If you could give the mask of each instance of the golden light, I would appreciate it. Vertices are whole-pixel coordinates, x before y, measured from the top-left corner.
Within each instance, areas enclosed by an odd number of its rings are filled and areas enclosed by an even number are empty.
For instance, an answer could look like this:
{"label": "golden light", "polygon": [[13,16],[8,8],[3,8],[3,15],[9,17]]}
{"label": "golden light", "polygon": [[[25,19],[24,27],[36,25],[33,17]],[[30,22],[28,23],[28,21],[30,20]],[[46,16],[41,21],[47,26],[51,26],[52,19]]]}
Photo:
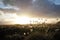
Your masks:
{"label": "golden light", "polygon": [[16,15],[14,19],[15,20],[12,20],[14,24],[36,24],[40,23],[38,24],[47,23],[53,23],[57,22],[56,19],[52,19],[40,18],[31,18],[27,16],[20,16]]}
{"label": "golden light", "polygon": [[42,23],[46,20],[45,19],[41,20],[38,19],[40,18],[30,18],[27,16],[16,16],[15,21],[14,19],[14,23],[19,24],[33,24]]}
{"label": "golden light", "polygon": [[18,24],[29,24],[30,22],[30,18],[26,16],[20,16],[22,17],[17,16],[15,20],[15,23]]}

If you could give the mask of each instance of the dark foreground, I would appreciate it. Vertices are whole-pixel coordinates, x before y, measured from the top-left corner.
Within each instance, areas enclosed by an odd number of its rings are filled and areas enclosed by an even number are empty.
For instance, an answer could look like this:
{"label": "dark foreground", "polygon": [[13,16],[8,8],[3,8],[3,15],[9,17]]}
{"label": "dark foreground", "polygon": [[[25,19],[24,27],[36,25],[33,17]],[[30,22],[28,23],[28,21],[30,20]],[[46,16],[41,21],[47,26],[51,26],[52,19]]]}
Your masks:
{"label": "dark foreground", "polygon": [[0,25],[0,40],[60,40],[60,23],[56,23],[58,24],[39,24],[35,25],[37,24],[33,25]]}

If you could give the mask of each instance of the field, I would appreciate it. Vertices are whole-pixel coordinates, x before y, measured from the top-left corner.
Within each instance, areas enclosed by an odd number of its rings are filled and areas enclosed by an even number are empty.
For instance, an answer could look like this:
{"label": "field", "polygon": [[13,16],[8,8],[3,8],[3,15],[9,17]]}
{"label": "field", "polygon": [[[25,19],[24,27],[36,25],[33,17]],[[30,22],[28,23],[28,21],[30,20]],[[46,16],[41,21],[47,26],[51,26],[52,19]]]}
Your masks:
{"label": "field", "polygon": [[55,24],[36,24],[22,25],[17,24],[15,25],[0,25],[0,40],[59,40],[60,38],[60,22],[59,22]]}

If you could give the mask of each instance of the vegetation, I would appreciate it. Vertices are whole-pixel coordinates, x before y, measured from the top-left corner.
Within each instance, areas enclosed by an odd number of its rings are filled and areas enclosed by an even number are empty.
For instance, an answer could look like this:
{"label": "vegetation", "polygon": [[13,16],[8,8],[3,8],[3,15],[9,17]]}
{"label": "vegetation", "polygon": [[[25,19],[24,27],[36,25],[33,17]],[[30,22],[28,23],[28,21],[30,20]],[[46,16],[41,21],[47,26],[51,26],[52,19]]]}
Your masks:
{"label": "vegetation", "polygon": [[36,24],[32,25],[34,24],[26,25],[0,25],[0,40],[59,40],[60,38],[60,22],[56,23],[58,24]]}

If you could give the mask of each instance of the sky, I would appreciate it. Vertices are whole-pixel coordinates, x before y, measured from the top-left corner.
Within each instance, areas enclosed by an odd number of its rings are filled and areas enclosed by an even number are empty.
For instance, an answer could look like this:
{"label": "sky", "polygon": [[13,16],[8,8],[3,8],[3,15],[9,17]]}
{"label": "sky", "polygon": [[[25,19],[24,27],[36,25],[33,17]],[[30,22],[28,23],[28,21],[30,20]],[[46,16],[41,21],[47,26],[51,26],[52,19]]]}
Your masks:
{"label": "sky", "polygon": [[[6,19],[12,19],[13,20],[12,18],[14,18],[14,16],[12,16],[16,14],[16,15],[19,15],[20,16],[20,15],[27,15],[32,17],[46,17],[46,18],[57,18],[58,17],[60,18],[60,0],[0,0],[0,11],[1,13],[0,13],[0,21],[1,23],[6,23],[6,21],[5,21]],[[2,19],[4,22],[2,22]],[[7,22],[8,23],[9,21]],[[11,17],[13,17],[11,18]],[[11,16],[10,16],[11,15]],[[7,17],[8,17],[8,18]],[[4,20],[3,19],[4,19]],[[11,22],[11,21],[10,22]]]}
{"label": "sky", "polygon": [[[44,17],[59,17],[60,14],[59,14],[60,12],[59,10],[60,10],[60,0],[14,0],[12,1],[10,0],[10,1],[7,1],[7,0],[2,0],[0,1],[0,8],[1,8],[1,10],[2,10],[6,12],[8,11],[9,12],[9,11],[12,12],[13,11],[13,12],[20,12],[16,14],[22,14],[23,13],[24,14],[26,12],[29,14],[37,16],[38,15],[39,17],[42,16],[42,17],[44,16]],[[13,5],[10,5],[12,3]],[[13,10],[11,11],[11,10]],[[23,12],[21,13],[21,12]],[[6,4],[6,5],[5,4]]]}
{"label": "sky", "polygon": [[51,1],[57,5],[60,5],[60,0],[49,0]]}

